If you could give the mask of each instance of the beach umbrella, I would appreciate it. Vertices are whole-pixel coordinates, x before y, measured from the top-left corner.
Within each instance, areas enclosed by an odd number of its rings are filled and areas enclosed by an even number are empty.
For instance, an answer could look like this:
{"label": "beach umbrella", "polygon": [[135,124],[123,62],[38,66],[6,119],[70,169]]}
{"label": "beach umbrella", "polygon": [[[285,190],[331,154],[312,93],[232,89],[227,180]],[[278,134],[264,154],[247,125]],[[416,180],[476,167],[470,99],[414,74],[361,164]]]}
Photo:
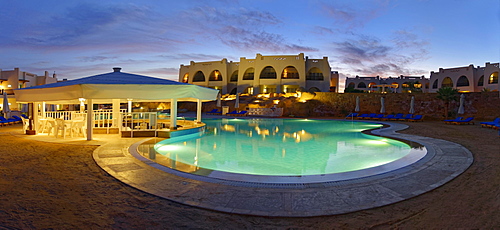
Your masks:
{"label": "beach umbrella", "polygon": [[356,100],[355,112],[359,112],[360,110],[359,95],[358,97],[357,95]]}
{"label": "beach umbrella", "polygon": [[4,89],[3,96],[3,114],[5,118],[9,118],[10,116],[10,109],[8,101],[8,98],[6,93]]}
{"label": "beach umbrella", "polygon": [[415,100],[414,96],[411,97],[410,108],[409,113],[412,114],[416,113],[415,112],[414,106]]}
{"label": "beach umbrella", "polygon": [[236,96],[235,105],[234,106],[237,111],[239,108],[239,93],[237,93]]}
{"label": "beach umbrella", "polygon": [[463,94],[461,94],[460,97],[460,103],[458,111],[458,114],[463,114],[465,113],[464,104],[465,95]]}
{"label": "beach umbrella", "polygon": [[385,107],[385,98],[383,97],[381,97],[381,106],[380,113],[385,113],[386,112]]}
{"label": "beach umbrella", "polygon": [[221,103],[221,95],[220,90],[218,94],[217,93],[216,105],[217,107],[221,107],[222,106]]}

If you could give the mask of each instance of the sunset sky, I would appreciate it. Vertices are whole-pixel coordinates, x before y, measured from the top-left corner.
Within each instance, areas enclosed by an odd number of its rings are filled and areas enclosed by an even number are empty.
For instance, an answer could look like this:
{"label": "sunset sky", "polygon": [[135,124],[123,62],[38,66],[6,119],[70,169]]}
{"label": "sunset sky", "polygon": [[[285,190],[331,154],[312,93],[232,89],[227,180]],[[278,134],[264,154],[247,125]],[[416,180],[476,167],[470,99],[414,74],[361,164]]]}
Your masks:
{"label": "sunset sky", "polygon": [[24,71],[42,75],[44,71],[57,72],[58,78],[74,79],[113,71],[112,67],[119,66],[126,72],[177,80],[179,65],[191,62],[213,61],[226,58],[230,61],[239,61],[240,57],[255,58],[256,52],[265,55],[295,55],[303,53],[310,58],[328,57],[333,71],[339,71],[342,77],[351,76],[375,76],[422,75],[429,77],[430,71],[473,64],[483,66],[485,62],[498,63],[500,58],[500,0],[450,0],[350,1],[312,0],[306,1],[276,0],[205,1],[197,0],[176,1],[142,0],[138,1],[118,0],[99,1],[1,0],[0,5],[0,69],[9,70],[17,67]]}

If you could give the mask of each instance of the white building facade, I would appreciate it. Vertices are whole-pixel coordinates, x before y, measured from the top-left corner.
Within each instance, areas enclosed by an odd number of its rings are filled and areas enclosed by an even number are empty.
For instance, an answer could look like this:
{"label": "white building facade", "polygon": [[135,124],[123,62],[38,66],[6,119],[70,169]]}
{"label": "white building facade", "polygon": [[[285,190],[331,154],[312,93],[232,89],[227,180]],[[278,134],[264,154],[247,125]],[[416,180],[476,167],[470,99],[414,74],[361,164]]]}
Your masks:
{"label": "white building facade", "polygon": [[364,91],[368,92],[401,93],[406,92],[410,93],[412,89],[421,92],[429,92],[429,79],[422,76],[404,76],[402,75],[398,77],[391,77],[383,78],[379,76],[373,77],[362,77],[358,76],[354,77],[347,77],[345,84],[346,89],[355,89]]}
{"label": "white building facade", "polygon": [[500,91],[500,86],[498,82],[498,75],[500,71],[499,63],[491,63],[487,62],[484,67],[471,65],[463,67],[451,68],[444,69],[440,67],[439,72],[432,71],[430,77],[431,87],[429,92],[437,92],[439,88],[446,87],[450,87],[458,89],[461,92],[480,92],[484,90],[496,91]]}
{"label": "white building facade", "polygon": [[16,101],[14,94],[14,89],[24,88],[34,86],[48,84],[58,82],[55,73],[51,77],[48,71],[45,71],[44,75],[38,75],[20,70],[18,67],[13,70],[4,70],[0,69],[0,90],[2,95],[5,90],[7,95],[11,110],[20,110],[19,106]]}
{"label": "white building facade", "polygon": [[179,81],[220,90],[224,94],[246,93],[251,95],[273,93],[294,93],[300,88],[309,91],[315,91],[326,92],[330,91],[337,92],[339,76],[337,72],[331,71],[327,56],[322,59],[310,59],[302,53],[295,55],[264,56],[258,53],[255,59],[249,59],[241,57],[239,62],[228,62],[226,58],[220,61],[202,62],[197,62],[191,61],[189,65],[181,65],[179,72]]}

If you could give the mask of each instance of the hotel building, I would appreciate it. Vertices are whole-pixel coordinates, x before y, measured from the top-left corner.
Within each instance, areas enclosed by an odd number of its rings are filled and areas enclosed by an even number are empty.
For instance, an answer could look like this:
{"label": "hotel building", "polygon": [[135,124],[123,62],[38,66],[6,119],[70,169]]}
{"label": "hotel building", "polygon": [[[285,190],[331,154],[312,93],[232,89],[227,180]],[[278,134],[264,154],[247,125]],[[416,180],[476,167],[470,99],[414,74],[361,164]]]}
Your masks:
{"label": "hotel building", "polygon": [[50,76],[47,70],[44,74],[39,76],[35,74],[23,71],[21,71],[18,67],[13,70],[4,70],[0,69],[0,90],[2,95],[5,90],[7,95],[11,110],[22,110],[16,102],[14,94],[14,89],[24,88],[34,86],[48,84],[57,82],[56,73]]}
{"label": "hotel building", "polygon": [[295,93],[299,88],[306,91],[337,92],[339,77],[338,72],[331,71],[327,56],[322,59],[310,59],[302,53],[295,55],[264,56],[258,53],[255,59],[248,59],[242,56],[239,62],[228,61],[224,57],[221,61],[199,62],[190,61],[190,65],[181,65],[179,72],[179,81],[220,90],[224,94],[228,94],[245,93],[253,95],[264,93]]}
{"label": "hotel building", "polygon": [[471,65],[463,67],[451,68],[444,69],[440,67],[439,72],[432,71],[430,77],[431,87],[429,91],[432,92],[437,92],[438,89],[444,87],[449,87],[456,88],[462,92],[480,92],[484,90],[500,91],[500,86],[498,82],[498,75],[500,71],[499,63],[492,63],[486,62],[484,67]]}
{"label": "hotel building", "polygon": [[428,92],[429,88],[429,79],[422,76],[402,76],[395,77],[382,78],[378,76],[374,77],[361,77],[357,76],[353,78],[347,77],[345,85],[346,89],[350,88],[370,92],[400,93],[407,92],[411,92],[411,90],[417,90],[421,92]]}

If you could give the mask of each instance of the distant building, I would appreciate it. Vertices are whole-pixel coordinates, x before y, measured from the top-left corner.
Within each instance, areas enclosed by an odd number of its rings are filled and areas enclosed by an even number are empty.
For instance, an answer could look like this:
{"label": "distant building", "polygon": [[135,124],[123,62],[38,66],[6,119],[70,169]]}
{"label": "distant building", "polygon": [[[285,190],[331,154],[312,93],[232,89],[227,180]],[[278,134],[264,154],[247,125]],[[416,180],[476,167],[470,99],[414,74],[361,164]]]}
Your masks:
{"label": "distant building", "polygon": [[498,75],[500,71],[499,63],[492,63],[486,62],[484,67],[471,65],[463,67],[451,68],[446,69],[440,68],[438,72],[432,71],[430,77],[431,87],[429,91],[432,92],[437,92],[438,89],[444,87],[449,87],[456,88],[462,92],[480,92],[485,89],[493,91],[496,90],[500,90],[500,86],[498,82]]}
{"label": "distant building", "polygon": [[0,70],[0,90],[2,95],[5,90],[7,95],[11,110],[20,110],[20,109],[16,102],[13,90],[16,89],[23,88],[40,85],[48,84],[57,82],[56,73],[51,76],[49,75],[48,71],[45,71],[44,75],[39,76],[35,74],[23,71],[21,71],[18,67],[13,70]]}
{"label": "distant building", "polygon": [[310,91],[317,91],[326,92],[330,91],[337,92],[339,76],[338,72],[331,71],[327,56],[322,59],[310,59],[302,53],[298,55],[288,55],[266,56],[257,54],[255,59],[248,59],[242,56],[239,62],[228,62],[226,58],[220,61],[202,62],[197,62],[191,61],[189,65],[181,65],[179,73],[179,81],[221,90],[223,94],[249,93],[253,95],[261,93],[294,93],[300,88]]}
{"label": "distant building", "polygon": [[398,77],[394,77],[382,78],[378,76],[374,77],[363,77],[357,76],[353,78],[346,78],[345,86],[347,90],[347,88],[360,90],[368,92],[376,92],[395,93],[412,92],[410,91],[428,92],[429,88],[429,79],[422,76],[404,76],[402,75]]}

